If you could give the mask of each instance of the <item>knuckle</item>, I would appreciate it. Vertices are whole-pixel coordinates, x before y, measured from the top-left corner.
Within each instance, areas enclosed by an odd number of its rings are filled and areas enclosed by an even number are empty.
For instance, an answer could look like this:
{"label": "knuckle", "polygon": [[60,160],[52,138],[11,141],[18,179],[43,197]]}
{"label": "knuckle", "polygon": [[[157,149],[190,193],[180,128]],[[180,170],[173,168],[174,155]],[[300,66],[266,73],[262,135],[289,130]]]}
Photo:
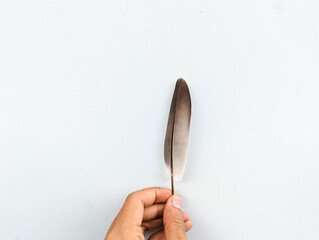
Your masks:
{"label": "knuckle", "polygon": [[136,192],[133,192],[131,193],[127,196],[126,201],[131,201],[135,199],[136,199],[136,194],[137,196]]}

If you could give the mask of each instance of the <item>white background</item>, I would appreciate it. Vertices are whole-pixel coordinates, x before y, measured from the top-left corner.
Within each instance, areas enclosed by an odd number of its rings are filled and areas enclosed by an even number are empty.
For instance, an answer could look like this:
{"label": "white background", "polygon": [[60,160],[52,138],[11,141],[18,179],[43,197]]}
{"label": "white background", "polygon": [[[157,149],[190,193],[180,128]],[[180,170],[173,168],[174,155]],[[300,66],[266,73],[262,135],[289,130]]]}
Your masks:
{"label": "white background", "polygon": [[0,0],[0,239],[9,240],[103,239],[108,228],[128,193],[145,187],[156,186],[169,187],[169,178],[165,171],[163,156],[163,145],[170,102],[176,79],[182,77],[189,83],[193,104],[189,155],[184,179],[175,186],[183,198],[183,207],[194,221],[194,227],[188,234],[189,239],[216,240],[319,240],[319,0],[178,1],[40,0],[21,1],[11,0]]}

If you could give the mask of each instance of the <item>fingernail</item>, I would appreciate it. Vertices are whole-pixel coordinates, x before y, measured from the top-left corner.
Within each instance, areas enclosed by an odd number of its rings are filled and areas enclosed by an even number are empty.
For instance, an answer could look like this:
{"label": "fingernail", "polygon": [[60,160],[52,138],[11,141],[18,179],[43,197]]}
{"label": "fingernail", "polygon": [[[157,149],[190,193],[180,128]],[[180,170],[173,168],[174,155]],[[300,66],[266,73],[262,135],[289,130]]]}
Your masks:
{"label": "fingernail", "polygon": [[172,201],[172,202],[173,207],[180,209],[182,208],[182,201],[180,197],[178,196],[173,196]]}

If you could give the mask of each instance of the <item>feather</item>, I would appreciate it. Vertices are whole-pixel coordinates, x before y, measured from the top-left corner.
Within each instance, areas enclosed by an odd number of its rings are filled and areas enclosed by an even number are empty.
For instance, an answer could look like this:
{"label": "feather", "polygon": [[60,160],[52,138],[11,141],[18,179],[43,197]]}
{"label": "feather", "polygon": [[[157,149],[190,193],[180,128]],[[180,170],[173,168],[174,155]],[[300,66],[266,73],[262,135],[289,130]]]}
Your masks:
{"label": "feather", "polygon": [[170,108],[164,146],[164,157],[166,166],[170,172],[171,176],[172,194],[174,194],[174,180],[177,181],[181,180],[183,176],[187,156],[188,148],[189,130],[191,114],[191,100],[189,90],[187,84],[184,79],[181,78],[177,80]]}

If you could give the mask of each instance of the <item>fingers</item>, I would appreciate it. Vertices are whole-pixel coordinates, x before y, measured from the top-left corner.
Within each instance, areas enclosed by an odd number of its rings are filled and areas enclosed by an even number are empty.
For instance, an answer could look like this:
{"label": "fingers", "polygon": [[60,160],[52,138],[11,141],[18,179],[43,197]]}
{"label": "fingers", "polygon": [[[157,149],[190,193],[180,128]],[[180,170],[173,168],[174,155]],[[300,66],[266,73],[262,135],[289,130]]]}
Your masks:
{"label": "fingers", "polygon": [[[186,236],[185,231],[186,231],[184,222],[181,209],[182,202],[180,197],[176,195],[172,195],[167,201],[164,209],[163,218],[164,227],[165,239],[168,240],[178,239],[181,240],[186,240]],[[188,226],[192,226],[188,222]]]}
{"label": "fingers", "polygon": [[152,188],[148,188],[135,192],[131,193],[128,197],[125,203],[134,203],[141,202],[144,206],[145,207],[152,205],[154,203],[165,203],[167,200],[171,195],[171,190],[167,188],[153,187]]}
{"label": "fingers", "polygon": [[[162,231],[159,231],[151,235],[148,239],[149,240],[168,240],[165,238],[165,234],[164,230],[160,230]],[[192,220],[187,220],[183,223],[185,223],[185,230],[186,232],[190,230],[192,226]]]}
{"label": "fingers", "polygon": [[183,212],[182,215],[184,222],[188,220],[189,218],[189,216],[187,212]]}
{"label": "fingers", "polygon": [[[185,212],[182,213],[182,214],[185,226],[185,230],[186,232],[190,230],[192,227],[192,220],[189,219],[189,215]],[[151,235],[148,239],[149,240],[165,240],[165,235],[164,230],[161,230]],[[162,221],[162,225],[154,227],[155,228],[148,227],[147,231],[148,230],[152,230],[157,228],[162,227],[163,223]],[[144,223],[145,222],[143,222],[142,227]],[[155,226],[155,225],[156,224],[152,225]]]}
{"label": "fingers", "polygon": [[[192,226],[192,222],[187,213],[182,213],[181,208],[181,199],[177,196],[171,197],[171,189],[154,187],[141,190],[130,194],[127,198],[122,208],[112,224],[107,234],[107,237],[115,234],[123,234],[136,231],[140,236],[144,235],[145,231],[159,228],[164,225],[164,230],[152,235],[150,240],[154,240],[158,239],[165,240],[170,240],[178,238],[180,240],[186,240],[185,231],[189,230]],[[123,231],[124,228],[128,231]]]}
{"label": "fingers", "polygon": [[155,229],[159,228],[163,226],[163,218],[158,218],[153,220],[147,221],[143,221],[141,225],[141,227],[143,227],[145,231],[144,230],[144,235],[146,231]]}
{"label": "fingers", "polygon": [[192,228],[193,224],[192,220],[187,220],[184,222],[185,226],[185,230],[186,232],[190,230]]}
{"label": "fingers", "polygon": [[[162,217],[158,218],[149,220],[143,220],[142,224],[140,225],[144,228],[145,232],[149,230],[151,230],[162,227],[163,225],[163,218]],[[189,217],[187,213],[185,212],[183,212],[182,215],[184,223],[186,224],[188,221],[187,228],[185,224],[185,226],[185,227],[188,231],[191,227],[190,223],[191,224],[192,223],[190,219],[189,221]]]}
{"label": "fingers", "polygon": [[[144,209],[144,212],[143,221],[146,221],[158,218],[163,216],[163,212],[164,210],[165,204],[154,204]],[[189,219],[189,217],[188,213],[184,212],[182,212],[182,215],[184,222]]]}
{"label": "fingers", "polygon": [[154,204],[150,206],[145,208],[144,211],[143,221],[145,221],[161,217],[163,216],[163,212],[165,205],[166,204]]}
{"label": "fingers", "polygon": [[[171,190],[166,188],[153,187],[145,189],[129,194],[121,210],[121,214],[120,214],[122,222],[128,222],[132,225],[140,225],[144,218],[144,208],[150,206],[155,203],[165,203],[171,194]],[[146,219],[151,219],[151,215],[161,216],[162,215],[160,206],[157,210],[156,207],[151,207],[153,208],[149,209],[147,214]]]}

